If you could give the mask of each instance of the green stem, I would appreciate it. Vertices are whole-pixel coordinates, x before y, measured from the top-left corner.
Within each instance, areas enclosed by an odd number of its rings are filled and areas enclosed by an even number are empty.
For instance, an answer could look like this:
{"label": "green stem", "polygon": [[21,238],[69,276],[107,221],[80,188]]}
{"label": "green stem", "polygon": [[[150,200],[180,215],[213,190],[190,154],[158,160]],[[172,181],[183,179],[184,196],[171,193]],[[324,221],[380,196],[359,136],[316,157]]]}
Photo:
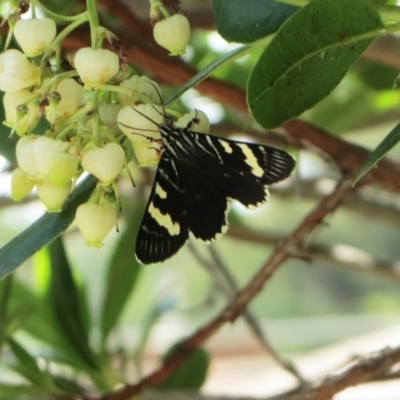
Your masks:
{"label": "green stem", "polygon": [[96,6],[96,0],[88,0],[86,1],[87,7],[87,14],[90,26],[91,36],[91,44],[93,49],[97,49],[98,47],[98,34],[97,36],[99,25],[99,21]]}
{"label": "green stem", "polygon": [[78,26],[87,21],[87,17],[86,13],[80,15],[80,17],[70,24],[63,29],[53,41],[49,47],[48,47],[43,55],[42,60],[42,64],[44,64],[49,57],[53,52],[54,51],[60,47],[62,42],[68,34],[78,27]]}
{"label": "green stem", "polygon": [[75,16],[66,16],[57,14],[51,11],[42,4],[39,0],[35,0],[46,15],[46,16],[51,18],[57,21],[69,21],[71,22],[81,18],[81,17],[86,15],[86,11],[82,13]]}
{"label": "green stem", "polygon": [[93,137],[93,141],[96,146],[100,146],[100,139],[99,118],[99,112],[98,114],[99,104],[98,97],[99,93],[99,89],[96,89],[92,91],[91,97],[91,101],[92,109],[94,112],[94,114],[92,118],[93,120],[93,131],[92,133]]}
{"label": "green stem", "polygon": [[32,19],[35,19],[36,17],[36,0],[32,0],[31,3],[30,8]]}

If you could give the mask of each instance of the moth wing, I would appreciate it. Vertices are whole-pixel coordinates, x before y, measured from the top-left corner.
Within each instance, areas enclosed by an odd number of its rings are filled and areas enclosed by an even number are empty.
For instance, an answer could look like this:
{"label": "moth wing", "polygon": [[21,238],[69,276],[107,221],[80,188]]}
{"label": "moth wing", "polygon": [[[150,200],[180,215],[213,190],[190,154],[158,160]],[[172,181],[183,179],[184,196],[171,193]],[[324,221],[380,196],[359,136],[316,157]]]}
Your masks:
{"label": "moth wing", "polygon": [[154,263],[163,261],[169,258],[178,252],[188,239],[188,230],[186,218],[185,195],[185,190],[180,178],[178,170],[173,159],[171,159],[167,153],[164,153],[159,164],[149,199],[139,230],[136,242],[136,256],[138,260],[144,264]]}
{"label": "moth wing", "polygon": [[257,144],[234,141],[194,132],[191,131],[192,139],[197,145],[193,154],[193,162],[199,165],[200,172],[227,197],[238,201],[248,207],[258,206],[266,201],[268,197],[268,185],[281,181],[289,176],[295,165],[294,159],[286,152],[282,150]]}

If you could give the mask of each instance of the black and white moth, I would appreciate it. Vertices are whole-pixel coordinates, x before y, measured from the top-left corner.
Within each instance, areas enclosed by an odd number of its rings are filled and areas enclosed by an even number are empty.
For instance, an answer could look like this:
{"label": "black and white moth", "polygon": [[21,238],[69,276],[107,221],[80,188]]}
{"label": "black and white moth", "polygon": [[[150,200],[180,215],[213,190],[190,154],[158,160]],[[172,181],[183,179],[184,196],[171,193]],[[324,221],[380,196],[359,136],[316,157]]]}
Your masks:
{"label": "black and white moth", "polygon": [[149,199],[138,234],[136,244],[136,258],[144,264],[161,262],[176,254],[189,238],[189,230],[196,238],[208,243],[227,231],[227,214],[231,200],[235,200],[247,207],[256,207],[264,203],[268,197],[268,185],[281,181],[289,176],[295,165],[294,159],[285,151],[262,145],[229,140],[193,131],[192,128],[196,120],[192,120],[186,128],[175,127],[170,116],[166,114],[164,124],[158,124],[153,121],[160,131],[162,143],[160,149],[162,153]]}

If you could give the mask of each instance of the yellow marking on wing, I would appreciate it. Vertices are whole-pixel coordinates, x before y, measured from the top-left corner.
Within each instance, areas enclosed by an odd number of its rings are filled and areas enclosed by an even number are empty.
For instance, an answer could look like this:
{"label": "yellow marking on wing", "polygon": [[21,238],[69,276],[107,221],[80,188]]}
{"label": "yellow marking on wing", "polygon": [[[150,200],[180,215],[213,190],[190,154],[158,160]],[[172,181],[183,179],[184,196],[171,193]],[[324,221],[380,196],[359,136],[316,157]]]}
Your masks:
{"label": "yellow marking on wing", "polygon": [[224,149],[227,153],[232,153],[233,150],[231,146],[227,142],[223,140],[219,140],[220,143]]}
{"label": "yellow marking on wing", "polygon": [[256,158],[251,150],[247,145],[243,144],[238,144],[246,158],[245,157],[245,162],[251,167],[252,171],[253,174],[261,178],[264,174],[264,170],[260,167]]}
{"label": "yellow marking on wing", "polygon": [[180,225],[177,223],[173,223],[171,218],[169,214],[163,214],[158,208],[154,207],[154,203],[151,203],[148,209],[148,210],[150,214],[157,222],[160,225],[167,229],[168,233],[171,235],[179,235],[180,231]]}
{"label": "yellow marking on wing", "polygon": [[167,197],[167,193],[166,191],[162,189],[162,187],[158,184],[156,187],[155,193],[156,192],[160,198],[165,199]]}

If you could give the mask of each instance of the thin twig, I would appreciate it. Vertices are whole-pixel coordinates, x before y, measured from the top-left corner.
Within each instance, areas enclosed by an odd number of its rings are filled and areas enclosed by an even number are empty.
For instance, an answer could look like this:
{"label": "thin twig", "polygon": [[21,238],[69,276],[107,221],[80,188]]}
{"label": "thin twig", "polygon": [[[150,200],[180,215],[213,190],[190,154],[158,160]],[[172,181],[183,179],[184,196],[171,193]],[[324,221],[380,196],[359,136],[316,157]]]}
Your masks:
{"label": "thin twig", "polygon": [[[200,254],[196,247],[190,241],[188,247],[192,254],[213,278],[218,289],[225,297],[229,302],[236,295],[239,289],[234,278],[221,258],[217,253],[213,245],[209,246],[208,248],[213,261],[211,262]],[[301,384],[306,384],[304,379],[294,365],[288,360],[281,357],[277,351],[273,348],[255,316],[249,309],[244,310],[242,317],[245,321],[254,335],[270,356],[272,356],[279,365],[288,372],[296,377]]]}

